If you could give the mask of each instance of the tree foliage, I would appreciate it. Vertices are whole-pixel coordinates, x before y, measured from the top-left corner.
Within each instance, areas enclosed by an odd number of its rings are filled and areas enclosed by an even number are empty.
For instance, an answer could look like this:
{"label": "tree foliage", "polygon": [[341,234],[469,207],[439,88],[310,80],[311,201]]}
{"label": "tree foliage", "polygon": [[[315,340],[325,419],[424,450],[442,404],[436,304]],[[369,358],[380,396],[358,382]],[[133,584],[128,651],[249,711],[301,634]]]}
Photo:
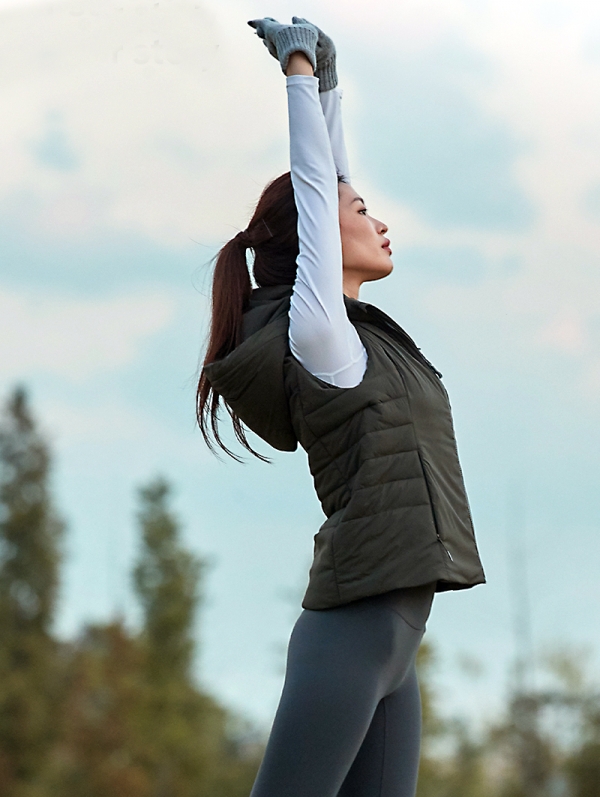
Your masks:
{"label": "tree foliage", "polygon": [[64,683],[60,738],[55,750],[54,768],[50,780],[50,793],[68,797],[104,797],[108,795],[126,795],[130,797],[149,797],[153,794],[151,779],[143,764],[142,711],[144,688],[141,676],[142,664],[142,651],[137,639],[130,634],[120,620],[105,625],[87,626],[75,642],[64,645],[62,652]]}
{"label": "tree foliage", "polygon": [[260,760],[261,746],[244,744],[245,723],[198,686],[192,673],[196,644],[196,616],[201,600],[204,562],[183,547],[178,523],[169,506],[170,486],[160,477],[139,490],[140,551],[133,578],[143,617],[141,629],[128,629],[122,619],[85,627],[76,639],[62,643],[53,636],[52,625],[59,582],[60,550],[63,527],[50,498],[50,449],[34,423],[25,391],[17,388],[10,397],[0,421],[0,797],[243,797],[249,793]]}
{"label": "tree foliage", "polygon": [[57,697],[56,644],[52,636],[52,622],[58,587],[61,538],[63,527],[52,504],[49,482],[50,474],[50,457],[47,444],[37,430],[24,389],[18,387],[10,396],[0,420],[0,796],[5,797],[37,797],[40,792],[49,752],[55,736],[54,717]]}
{"label": "tree foliage", "polygon": [[423,740],[418,797],[600,797],[600,695],[592,681],[585,677],[577,652],[559,651],[550,656],[546,689],[509,692],[503,715],[478,724],[477,729],[463,718],[449,718],[441,715],[435,684],[435,656],[429,643],[423,643],[418,657],[423,706]]}
{"label": "tree foliage", "polygon": [[199,585],[204,563],[181,545],[178,524],[168,505],[170,487],[164,479],[159,478],[139,490],[141,506],[138,517],[141,531],[141,549],[134,573],[135,588],[143,611],[143,637],[146,647],[147,678],[157,689],[188,682],[194,649],[194,622],[199,600]]}
{"label": "tree foliage", "polygon": [[227,746],[227,713],[209,696],[199,690],[192,679],[191,666],[193,661],[195,620],[200,597],[199,585],[205,564],[182,546],[179,525],[169,506],[170,487],[163,478],[157,478],[139,491],[141,505],[139,515],[141,547],[134,573],[135,588],[143,611],[143,625],[140,641],[143,659],[143,678],[145,697],[143,702],[144,766],[151,775],[156,797],[212,797],[222,788],[223,772],[233,761]]}

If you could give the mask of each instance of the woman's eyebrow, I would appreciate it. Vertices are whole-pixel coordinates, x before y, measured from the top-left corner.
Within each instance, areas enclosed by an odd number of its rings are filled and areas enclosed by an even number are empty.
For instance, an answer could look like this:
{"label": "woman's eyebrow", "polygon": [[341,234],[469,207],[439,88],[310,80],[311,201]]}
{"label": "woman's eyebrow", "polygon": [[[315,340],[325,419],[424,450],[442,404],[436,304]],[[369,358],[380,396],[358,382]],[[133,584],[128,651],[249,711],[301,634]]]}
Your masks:
{"label": "woman's eyebrow", "polygon": [[360,201],[364,204],[366,204],[363,198],[358,196],[356,197],[354,197],[352,201],[351,199],[351,204],[355,201]]}

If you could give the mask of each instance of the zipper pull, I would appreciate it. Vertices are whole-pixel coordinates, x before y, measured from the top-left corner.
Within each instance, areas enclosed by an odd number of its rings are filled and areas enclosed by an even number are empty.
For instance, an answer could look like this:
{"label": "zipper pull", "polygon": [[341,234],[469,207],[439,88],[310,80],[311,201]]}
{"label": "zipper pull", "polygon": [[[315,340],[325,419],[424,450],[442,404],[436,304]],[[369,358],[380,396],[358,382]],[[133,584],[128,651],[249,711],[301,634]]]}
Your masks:
{"label": "zipper pull", "polygon": [[439,534],[440,533],[436,534],[438,540],[451,561],[454,562],[454,560],[450,552],[442,540]]}

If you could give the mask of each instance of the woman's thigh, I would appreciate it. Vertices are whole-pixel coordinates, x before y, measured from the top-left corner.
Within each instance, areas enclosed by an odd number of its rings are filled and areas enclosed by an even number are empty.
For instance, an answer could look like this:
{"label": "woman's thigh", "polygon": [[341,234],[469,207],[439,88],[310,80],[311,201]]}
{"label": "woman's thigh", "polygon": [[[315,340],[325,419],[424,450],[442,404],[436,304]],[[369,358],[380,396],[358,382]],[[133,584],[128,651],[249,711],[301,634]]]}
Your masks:
{"label": "woman's thigh", "polygon": [[369,611],[367,606],[318,611],[304,610],[295,625],[289,643],[284,687],[264,756],[250,797],[335,797],[364,738],[381,695],[381,672],[388,650],[394,618],[389,610],[382,608],[379,612]]}
{"label": "woman's thigh", "polygon": [[336,797],[365,739],[381,699],[395,689],[411,667],[422,633],[409,625],[387,605],[385,599],[379,597],[324,611],[303,610],[295,626],[290,639],[284,687],[263,761],[250,797]]}
{"label": "woman's thigh", "polygon": [[380,700],[367,733],[347,776],[337,797],[415,797],[419,765],[421,728],[421,704],[415,664],[411,668],[398,688]]}

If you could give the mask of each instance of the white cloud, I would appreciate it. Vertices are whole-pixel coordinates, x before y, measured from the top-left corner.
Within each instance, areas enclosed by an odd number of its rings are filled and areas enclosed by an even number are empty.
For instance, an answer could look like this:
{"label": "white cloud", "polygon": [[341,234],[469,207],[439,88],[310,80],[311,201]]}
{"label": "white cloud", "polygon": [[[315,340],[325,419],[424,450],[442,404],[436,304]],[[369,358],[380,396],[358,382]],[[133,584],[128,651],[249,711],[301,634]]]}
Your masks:
{"label": "white cloud", "polygon": [[87,403],[83,406],[72,402],[43,402],[44,426],[52,430],[52,435],[56,438],[61,449],[65,450],[70,446],[84,444],[88,446],[108,446],[116,442],[140,446],[149,440],[156,439],[157,423],[152,423],[145,413],[141,412],[139,407],[129,406],[111,397],[103,397],[100,402]]}
{"label": "white cloud", "polygon": [[148,293],[105,299],[83,299],[55,297],[31,293],[26,294],[0,290],[0,358],[3,380],[28,378],[39,373],[50,373],[78,383],[98,374],[120,368],[130,363],[137,357],[148,338],[160,330],[171,320],[175,307],[173,297]]}
{"label": "white cloud", "polygon": [[[534,223],[523,233],[494,233],[472,227],[439,229],[423,222],[411,208],[380,195],[375,186],[361,186],[377,216],[389,223],[392,246],[401,264],[403,247],[417,245],[435,248],[460,247],[477,249],[492,268],[474,285],[453,285],[441,280],[422,297],[422,311],[433,319],[445,319],[459,337],[481,351],[482,364],[494,354],[512,368],[538,352],[555,352],[557,364],[574,357],[581,374],[576,388],[581,395],[598,402],[600,342],[594,332],[600,319],[600,221],[586,211],[585,198],[600,182],[600,58],[590,58],[591,43],[600,39],[600,5],[582,0],[549,3],[538,0],[479,3],[468,0],[412,0],[398,5],[392,0],[375,0],[366,8],[357,0],[348,0],[340,17],[335,0],[326,0],[324,25],[343,26],[348,35],[375,42],[377,37],[389,58],[396,52],[425,52],[449,40],[459,41],[480,54],[491,67],[489,79],[481,82],[476,75],[465,74],[463,89],[472,101],[525,145],[512,167],[516,181],[534,206]],[[508,257],[518,266],[504,273],[492,267]]]}
{"label": "white cloud", "polygon": [[538,215],[536,234],[550,240],[588,245],[594,252],[599,250],[600,224],[588,218],[583,207],[585,195],[600,182],[600,58],[591,59],[588,54],[590,40],[600,37],[600,8],[597,3],[563,0],[549,4],[540,0],[475,3],[470,0],[416,0],[397,5],[393,0],[375,0],[366,8],[356,0],[349,0],[341,17],[336,13],[337,3],[329,0],[325,4],[331,24],[376,43],[376,31],[385,19],[384,49],[393,59],[393,53],[386,50],[393,40],[397,52],[416,50],[426,51],[435,44],[457,38],[482,56],[491,66],[491,78],[482,84],[466,75],[464,89],[478,105],[507,127],[526,147],[514,165],[514,171],[523,190],[533,202]]}
{"label": "white cloud", "polygon": [[48,432],[61,457],[68,457],[68,452],[86,450],[100,456],[111,453],[119,458],[121,468],[145,472],[154,468],[160,470],[160,462],[177,462],[180,466],[197,468],[203,462],[212,464],[212,455],[202,443],[198,432],[193,429],[193,397],[189,396],[190,422],[189,428],[180,429],[142,402],[132,403],[122,396],[104,391],[96,397],[80,400],[72,393],[62,398],[41,395],[35,402],[36,414],[43,419],[43,429]]}
{"label": "white cloud", "polygon": [[[0,59],[6,67],[0,81],[0,112],[4,121],[0,134],[0,199],[18,191],[30,191],[39,196],[47,209],[40,224],[46,234],[86,233],[91,226],[135,229],[158,241],[187,246],[190,237],[212,241],[224,239],[245,222],[248,210],[266,181],[287,167],[285,93],[278,68],[245,23],[247,12],[232,13],[230,6],[181,2],[162,4],[90,0],[75,5],[55,3],[3,12],[0,30]],[[47,130],[49,113],[59,114],[81,166],[69,171],[37,162],[34,149]]]}
{"label": "white cloud", "polygon": [[540,342],[549,344],[568,353],[580,354],[585,346],[585,333],[581,321],[575,314],[562,313],[555,318],[541,331]]}
{"label": "white cloud", "polygon": [[[190,236],[219,241],[244,224],[249,209],[267,179],[287,167],[285,96],[278,68],[244,23],[262,4],[235,2],[114,3],[103,0],[87,0],[76,5],[51,3],[4,12],[0,34],[0,53],[8,68],[0,82],[0,106],[4,122],[0,135],[0,197],[28,188],[43,197],[46,209],[40,224],[48,234],[72,234],[102,225],[132,228],[170,244],[186,244]],[[600,31],[600,12],[588,2],[542,4],[541,0],[474,3],[469,0],[413,0],[399,5],[391,0],[376,0],[369,4],[348,0],[341,16],[337,0],[328,0],[318,6],[323,25],[360,36],[375,53],[380,41],[397,52],[423,49],[455,36],[483,54],[494,68],[494,78],[483,89],[475,84],[466,87],[475,100],[530,146],[514,166],[523,189],[536,205],[545,236],[593,242],[600,228],[581,211],[584,196],[600,179],[600,62],[588,59],[586,47],[595,24]],[[82,165],[69,173],[36,163],[31,149],[44,133],[49,112],[58,110]],[[274,13],[285,19],[291,4],[275,0]]]}
{"label": "white cloud", "polygon": [[[214,0],[205,3],[135,4],[88,0],[77,5],[53,4],[5,13],[0,30],[0,54],[9,68],[0,79],[0,199],[24,191],[39,196],[41,207],[35,230],[46,235],[77,236],[95,227],[133,229],[161,242],[185,246],[191,238],[207,243],[224,240],[245,224],[252,205],[266,180],[288,167],[285,94],[278,66],[244,24],[247,18],[268,13],[285,20],[295,9],[288,0],[275,0],[268,10],[261,3]],[[475,103],[526,145],[512,167],[517,181],[535,208],[535,222],[524,234],[488,232],[472,227],[439,229],[424,222],[412,208],[385,196],[366,180],[360,181],[375,214],[388,222],[395,254],[410,245],[475,248],[492,265],[510,257],[521,265],[512,273],[499,276],[494,270],[475,285],[453,286],[453,307],[464,313],[468,324],[479,324],[478,337],[500,336],[505,324],[516,330],[514,345],[555,350],[558,355],[582,356],[585,385],[598,383],[592,376],[600,353],[591,332],[597,317],[596,298],[600,289],[600,225],[585,209],[584,198],[600,179],[600,59],[590,58],[590,44],[600,31],[600,7],[585,1],[507,0],[501,3],[464,0],[346,1],[342,15],[337,0],[307,4],[306,15],[350,42],[357,36],[374,54],[425,51],[453,38],[480,52],[492,68],[485,86],[465,73],[463,89]],[[33,153],[48,128],[48,113],[61,111],[63,130],[79,161],[79,169],[61,170],[36,162]],[[443,312],[444,284],[423,298],[424,312]],[[344,104],[351,110],[366,89],[346,80]],[[350,128],[347,134],[354,172],[364,174]],[[351,51],[340,54],[340,68],[352,58]]]}

